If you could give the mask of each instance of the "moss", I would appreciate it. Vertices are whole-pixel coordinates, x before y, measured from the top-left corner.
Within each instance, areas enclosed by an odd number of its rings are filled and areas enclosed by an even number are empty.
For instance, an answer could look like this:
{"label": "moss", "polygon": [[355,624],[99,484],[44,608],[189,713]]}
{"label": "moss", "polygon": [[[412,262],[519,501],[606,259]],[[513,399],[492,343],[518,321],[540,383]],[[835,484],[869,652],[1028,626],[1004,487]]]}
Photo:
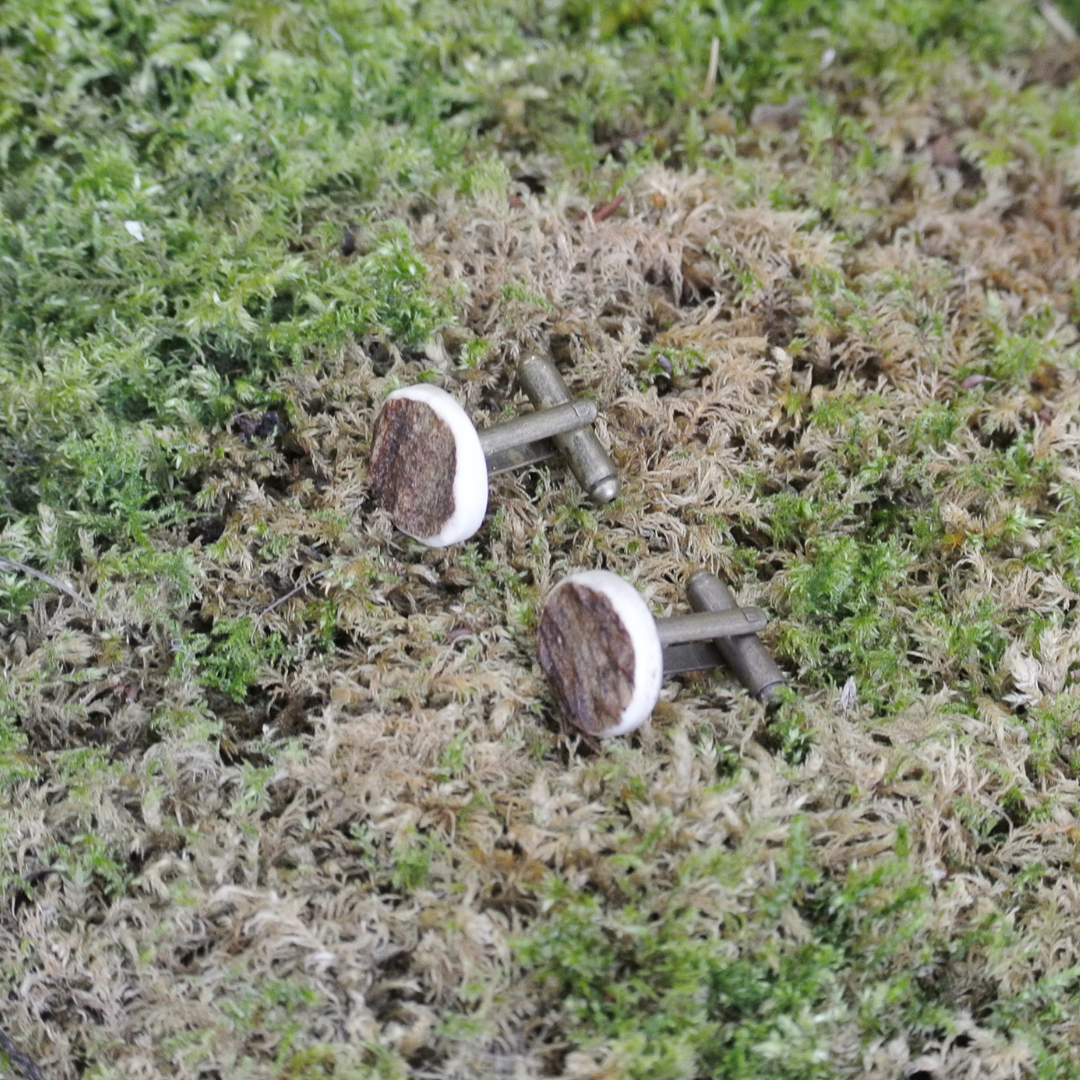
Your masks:
{"label": "moss", "polygon": [[[523,962],[540,976],[557,1007],[574,1018],[577,1032],[605,1040],[626,1058],[626,1075],[833,1076],[825,1048],[832,1033],[856,1012],[865,1035],[891,1032],[925,1005],[903,970],[906,954],[919,931],[910,920],[925,921],[926,886],[917,884],[903,858],[869,872],[853,872],[843,885],[829,884],[814,865],[804,829],[796,827],[778,863],[775,881],[761,889],[739,917],[715,923],[690,904],[676,902],[658,912],[636,906],[604,907],[596,897],[568,890],[564,882],[550,881],[545,890],[545,917],[518,950]],[[684,887],[712,880],[732,886],[746,870],[745,856],[713,851],[695,857],[678,871]],[[796,911],[809,920],[809,932],[790,938],[778,930]],[[855,983],[848,981],[854,953],[861,957]]]}
{"label": "moss", "polygon": [[[901,1075],[932,1059],[943,1078],[996,1069],[1069,1076],[1076,1023],[1077,656],[1072,607],[1080,572],[1076,446],[1075,60],[1031,3],[486,2],[71,4],[58,0],[0,10],[0,553],[71,585],[72,593],[7,568],[0,577],[0,872],[5,1030],[58,1077],[189,1073],[282,1076]],[[772,618],[763,636],[793,683],[777,709],[764,711],[722,670],[668,680],[652,723],[619,744],[585,744],[563,728],[535,662],[535,615],[550,585],[571,567],[608,566],[636,580],[656,613],[685,610],[684,580],[700,564],[718,570]],[[625,486],[612,506],[590,508],[560,460],[494,479],[486,524],[464,548],[433,552],[395,534],[371,506],[364,465],[375,410],[393,387],[425,379],[450,387],[481,426],[526,408],[512,380],[515,355],[547,340],[575,393],[595,399]]]}

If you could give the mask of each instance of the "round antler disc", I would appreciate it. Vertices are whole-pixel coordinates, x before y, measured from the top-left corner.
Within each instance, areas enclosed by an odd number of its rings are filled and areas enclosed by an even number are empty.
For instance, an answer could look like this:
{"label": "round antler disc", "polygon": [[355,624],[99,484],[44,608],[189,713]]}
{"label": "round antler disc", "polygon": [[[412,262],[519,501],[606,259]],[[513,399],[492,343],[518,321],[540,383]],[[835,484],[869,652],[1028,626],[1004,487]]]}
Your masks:
{"label": "round antler disc", "polygon": [[480,528],[487,507],[488,491],[486,462],[476,430],[459,404],[439,387],[424,384],[392,392],[374,424],[369,478],[375,498],[401,531],[432,547],[443,547],[469,538]]}
{"label": "round antler disc", "polygon": [[643,598],[628,582],[608,571],[588,571],[567,577],[549,594],[542,611],[539,628],[539,658],[564,715],[589,734],[606,737],[628,733],[642,724],[650,715],[658,699],[662,677],[662,652],[654,621]]}

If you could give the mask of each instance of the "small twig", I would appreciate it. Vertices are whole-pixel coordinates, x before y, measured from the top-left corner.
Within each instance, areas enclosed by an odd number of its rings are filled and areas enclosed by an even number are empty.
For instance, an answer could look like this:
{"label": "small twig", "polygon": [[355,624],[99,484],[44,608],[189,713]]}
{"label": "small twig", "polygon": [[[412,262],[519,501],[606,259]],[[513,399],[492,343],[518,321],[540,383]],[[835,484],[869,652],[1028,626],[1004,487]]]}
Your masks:
{"label": "small twig", "polygon": [[48,1080],[45,1074],[34,1061],[21,1051],[7,1035],[0,1028],[0,1048],[14,1066],[19,1069],[28,1080]]}
{"label": "small twig", "polygon": [[0,556],[0,568],[24,573],[40,580],[63,592],[88,609],[92,608],[91,604],[80,595],[70,586],[58,579],[35,569],[19,561]]}
{"label": "small twig", "polygon": [[601,222],[615,212],[618,208],[624,202],[625,196],[619,195],[609,202],[602,205],[593,210],[592,215],[593,222]]}
{"label": "small twig", "polygon": [[713,36],[711,44],[710,56],[704,88],[704,95],[706,99],[711,97],[715,89],[718,68],[720,48],[720,38]]}
{"label": "small twig", "polygon": [[1074,42],[1077,37],[1077,31],[1051,0],[1039,0],[1039,8],[1044,18],[1063,40],[1070,43]]}
{"label": "small twig", "polygon": [[329,567],[317,572],[288,592],[274,601],[260,613],[258,617],[262,618],[304,590],[310,585],[328,573],[333,569]]}

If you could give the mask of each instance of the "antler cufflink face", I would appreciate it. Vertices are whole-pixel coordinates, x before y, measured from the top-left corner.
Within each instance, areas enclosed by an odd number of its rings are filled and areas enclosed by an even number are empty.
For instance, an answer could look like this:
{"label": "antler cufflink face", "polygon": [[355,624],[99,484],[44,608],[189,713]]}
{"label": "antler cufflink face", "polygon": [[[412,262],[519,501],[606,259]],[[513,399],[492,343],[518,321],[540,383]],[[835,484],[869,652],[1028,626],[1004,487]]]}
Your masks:
{"label": "antler cufflink face", "polygon": [[478,432],[458,403],[444,390],[424,384],[392,392],[375,421],[368,477],[377,501],[401,531],[432,547],[444,547],[467,539],[479,529],[487,508],[489,475],[541,461],[561,451],[566,455],[577,478],[594,502],[605,503],[616,497],[620,488],[614,466],[590,427],[598,414],[594,402],[572,399],[555,366],[547,358],[533,354],[519,364],[519,380],[537,411]]}
{"label": "antler cufflink face", "polygon": [[[715,576],[701,571],[690,580],[698,580],[697,594],[702,605],[695,614],[654,620],[643,598],[627,581],[608,571],[586,571],[566,578],[551,591],[542,610],[539,627],[539,659],[564,715],[589,734],[604,737],[626,734],[641,725],[651,714],[658,700],[663,674],[715,666],[721,659],[718,646],[752,640],[765,652],[755,635],[767,625],[764,613],[755,608],[738,608],[736,604],[710,606],[716,599],[703,579],[707,578],[724,588]],[[781,683],[783,674],[772,665]]]}
{"label": "antler cufflink face", "polygon": [[554,588],[545,602],[539,626],[539,659],[564,714],[587,733],[598,736],[615,736],[634,730],[649,717],[658,699],[663,672],[661,646],[654,621],[642,596],[627,582],[613,573],[597,570],[571,575]]}
{"label": "antler cufflink face", "polygon": [[467,538],[478,530],[488,506],[487,465],[478,433],[459,404],[445,391],[432,385],[422,384],[393,392],[376,418],[368,476],[376,499],[401,531],[432,547],[446,546]]}

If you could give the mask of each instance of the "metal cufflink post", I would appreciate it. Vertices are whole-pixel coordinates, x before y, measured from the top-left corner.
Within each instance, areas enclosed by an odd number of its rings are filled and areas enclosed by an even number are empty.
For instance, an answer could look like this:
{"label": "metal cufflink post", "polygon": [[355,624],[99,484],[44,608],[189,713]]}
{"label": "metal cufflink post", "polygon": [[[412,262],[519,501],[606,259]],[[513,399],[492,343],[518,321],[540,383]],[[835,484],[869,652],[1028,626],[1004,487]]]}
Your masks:
{"label": "metal cufflink post", "polygon": [[594,502],[605,503],[618,496],[619,484],[615,468],[590,427],[598,415],[594,402],[572,398],[554,364],[548,358],[531,353],[518,364],[519,381],[537,411],[478,432],[459,404],[446,391],[426,383],[393,392],[375,420],[368,478],[377,501],[401,531],[434,548],[465,541],[479,529],[488,505],[488,476],[541,461],[561,451],[568,457],[573,472]]}
{"label": "metal cufflink post", "polygon": [[[739,608],[721,581],[703,570],[692,576],[691,601],[695,614],[655,620],[638,591],[620,576],[607,571],[588,571],[567,577],[551,591],[542,610],[539,627],[539,658],[564,715],[587,733],[603,737],[625,734],[640,726],[651,715],[659,696],[663,675],[716,666],[729,655],[737,658],[731,667],[743,682],[753,674],[759,696],[785,680],[755,635],[766,626],[765,614],[756,608]],[[773,669],[768,671],[750,642],[755,642]]]}
{"label": "metal cufflink post", "polygon": [[[696,641],[690,644],[672,644],[664,648],[664,669],[667,675],[710,668],[725,663],[750,694],[767,703],[777,699],[780,688],[788,683],[786,677],[758,637],[756,630],[733,636],[720,636],[708,641]],[[687,583],[688,600],[695,612],[734,612],[739,610],[737,602],[727,585],[713,573],[702,570],[692,574]]]}
{"label": "metal cufflink post", "polygon": [[[489,456],[489,472],[497,472],[542,460],[561,452],[568,460],[572,471],[591,501],[601,505],[610,502],[619,494],[620,484],[615,467],[593,430],[590,423],[567,431],[551,431],[548,435],[538,436],[534,441],[516,448],[506,457],[504,465],[501,458],[494,463]],[[518,378],[524,391],[541,416],[555,411],[573,400],[556,366],[549,358],[537,353],[525,354],[518,365]]]}

